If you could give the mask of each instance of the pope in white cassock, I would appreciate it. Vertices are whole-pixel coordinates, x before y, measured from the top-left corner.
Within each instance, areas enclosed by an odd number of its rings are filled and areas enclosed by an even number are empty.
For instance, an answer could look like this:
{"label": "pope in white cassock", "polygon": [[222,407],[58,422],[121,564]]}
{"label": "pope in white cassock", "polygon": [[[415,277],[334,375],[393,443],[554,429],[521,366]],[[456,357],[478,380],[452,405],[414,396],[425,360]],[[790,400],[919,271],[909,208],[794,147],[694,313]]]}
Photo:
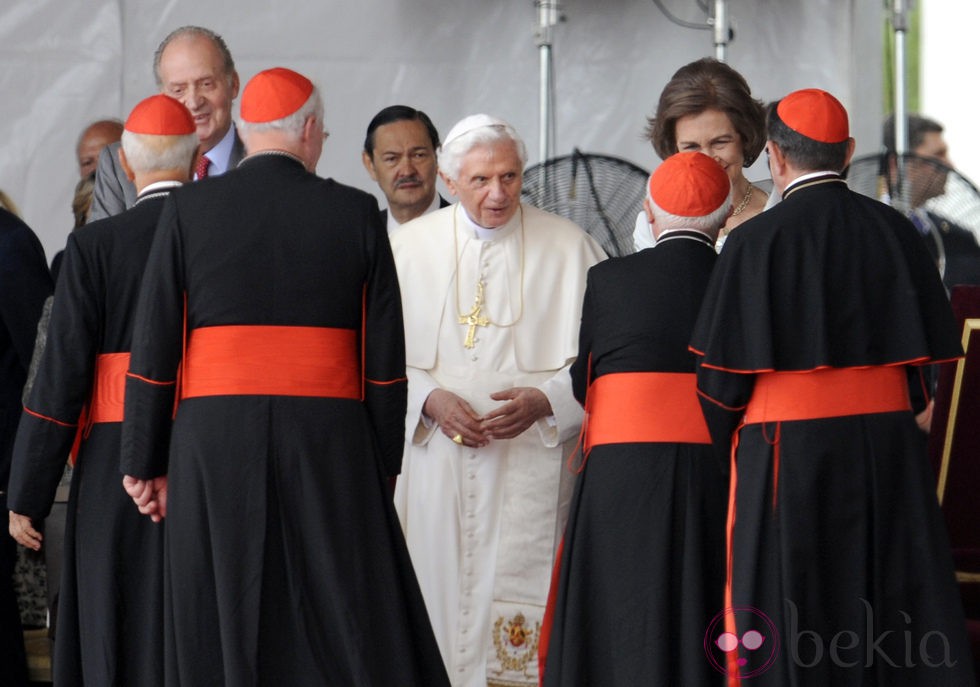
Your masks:
{"label": "pope in white cassock", "polygon": [[574,223],[519,202],[527,148],[510,124],[484,114],[464,118],[450,131],[439,152],[440,175],[459,202],[405,224],[390,235],[401,288],[406,335],[409,394],[405,456],[394,499],[438,642],[454,686],[537,685],[537,649],[559,528],[563,526],[571,479],[564,463],[574,448],[583,413],[572,394],[568,369],[577,352],[581,309],[588,268],[606,257],[598,244]]}

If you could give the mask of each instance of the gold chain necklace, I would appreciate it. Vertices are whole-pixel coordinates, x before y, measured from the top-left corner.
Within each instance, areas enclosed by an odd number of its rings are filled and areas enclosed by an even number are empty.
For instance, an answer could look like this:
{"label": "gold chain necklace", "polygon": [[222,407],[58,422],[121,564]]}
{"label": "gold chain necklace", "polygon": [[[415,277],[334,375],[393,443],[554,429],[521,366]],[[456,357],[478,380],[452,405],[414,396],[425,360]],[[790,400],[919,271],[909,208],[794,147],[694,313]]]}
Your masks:
{"label": "gold chain necklace", "polygon": [[458,323],[467,325],[468,329],[464,342],[464,347],[471,350],[475,345],[476,326],[484,327],[491,325],[506,328],[514,326],[523,317],[524,303],[523,288],[524,284],[525,248],[525,235],[523,213],[523,207],[519,206],[521,217],[520,289],[520,299],[519,312],[512,322],[504,324],[495,322],[481,313],[484,305],[483,295],[485,286],[482,277],[477,283],[474,304],[469,313],[463,313],[460,304],[460,265],[461,257],[458,246],[457,213],[460,205],[453,210],[453,223],[454,255],[456,263],[455,288],[456,306],[458,317]]}
{"label": "gold chain necklace", "polygon": [[736,216],[742,212],[748,204],[751,199],[751,197],[753,190],[753,185],[749,182],[746,192],[741,200],[737,206],[732,210],[731,216]]}

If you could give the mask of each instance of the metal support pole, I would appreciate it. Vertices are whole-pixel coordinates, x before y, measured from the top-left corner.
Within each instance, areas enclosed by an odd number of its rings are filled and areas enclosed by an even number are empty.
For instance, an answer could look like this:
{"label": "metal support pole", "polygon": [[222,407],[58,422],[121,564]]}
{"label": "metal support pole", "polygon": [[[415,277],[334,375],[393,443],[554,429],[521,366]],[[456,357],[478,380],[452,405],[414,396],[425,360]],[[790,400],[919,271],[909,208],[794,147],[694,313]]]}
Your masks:
{"label": "metal support pole", "polygon": [[554,156],[554,136],[553,129],[554,115],[553,92],[552,27],[559,21],[559,6],[557,0],[535,0],[538,13],[538,27],[536,33],[536,42],[539,52],[539,162],[543,162]]}
{"label": "metal support pole", "polygon": [[907,0],[889,0],[892,7],[891,20],[894,31],[894,66],[895,86],[894,90],[895,140],[895,152],[900,156],[907,152],[908,148],[906,76],[906,33],[908,28],[907,13],[909,8]]}
{"label": "metal support pole", "polygon": [[726,61],[726,52],[730,37],[730,29],[727,5],[727,0],[715,0],[714,7],[713,27],[715,51],[715,58],[722,62]]}
{"label": "metal support pole", "polygon": [[908,130],[906,82],[906,32],[908,28],[907,14],[910,0],[885,0],[891,11],[891,22],[894,32],[894,136],[894,147],[896,154],[896,176],[892,193],[892,205],[904,213],[911,209],[908,205],[908,183],[904,161],[909,145]]}

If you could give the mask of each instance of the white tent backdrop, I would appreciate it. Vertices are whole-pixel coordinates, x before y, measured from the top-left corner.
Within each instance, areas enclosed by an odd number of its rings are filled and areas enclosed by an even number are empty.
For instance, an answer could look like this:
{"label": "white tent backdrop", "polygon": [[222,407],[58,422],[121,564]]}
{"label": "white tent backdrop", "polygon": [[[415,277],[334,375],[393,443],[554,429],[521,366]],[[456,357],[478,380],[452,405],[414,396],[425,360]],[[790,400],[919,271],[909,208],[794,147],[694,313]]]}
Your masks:
{"label": "white tent backdrop", "polygon": [[[123,118],[135,103],[155,91],[151,67],[153,49],[170,30],[184,24],[201,24],[222,33],[231,49],[243,84],[260,69],[284,65],[309,75],[325,92],[327,128],[332,132],[318,167],[319,174],[378,193],[359,161],[366,123],[382,107],[399,102],[426,110],[443,134],[462,116],[483,111],[506,118],[523,134],[533,159],[538,147],[538,53],[534,38],[537,16],[533,0],[359,0],[355,2],[297,0],[275,3],[252,0],[201,2],[197,0],[4,0],[0,18],[0,140],[5,142],[0,160],[0,186],[18,203],[27,221],[41,237],[49,256],[62,247],[71,224],[70,204],[77,175],[74,152],[77,135],[89,121],[108,116]],[[663,86],[678,66],[713,53],[712,32],[684,29],[670,22],[650,0],[566,0],[560,4],[567,20],[554,28],[555,154],[566,154],[574,148],[622,157],[650,169],[659,161],[640,134]],[[822,87],[835,93],[849,109],[859,154],[877,151],[881,113],[881,43],[886,17],[883,3],[860,0],[731,0],[728,11],[736,29],[726,60],[745,75],[757,97],[769,101],[801,87]],[[689,21],[705,20],[695,0],[663,0],[675,14]],[[748,177],[766,178],[764,163],[756,163]]]}

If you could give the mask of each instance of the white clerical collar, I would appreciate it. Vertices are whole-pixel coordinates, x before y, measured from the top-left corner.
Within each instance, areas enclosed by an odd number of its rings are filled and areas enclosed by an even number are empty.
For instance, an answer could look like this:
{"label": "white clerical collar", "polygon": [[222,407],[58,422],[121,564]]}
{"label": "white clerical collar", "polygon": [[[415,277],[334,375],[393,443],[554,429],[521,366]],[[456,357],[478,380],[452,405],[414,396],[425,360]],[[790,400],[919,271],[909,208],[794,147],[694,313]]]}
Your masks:
{"label": "white clerical collar", "polygon": [[152,197],[164,197],[173,189],[181,186],[183,182],[172,180],[164,180],[148,184],[139,191],[135,203],[135,205]]}
{"label": "white clerical collar", "polygon": [[[402,225],[396,220],[389,205],[387,216],[387,231],[389,234]],[[435,193],[431,203],[419,217],[424,216],[440,208],[440,197],[438,193]]]}
{"label": "white clerical collar", "polygon": [[487,228],[478,224],[470,218],[463,205],[459,202],[453,211],[461,218],[460,224],[471,232],[473,236],[479,240],[487,241],[500,239],[509,235],[514,232],[516,228],[520,226],[521,220],[523,213],[522,208],[519,206],[512,217],[505,224],[495,228]]}
{"label": "white clerical collar", "polygon": [[676,227],[662,231],[656,241],[657,244],[670,239],[686,239],[701,242],[713,247],[716,242],[701,230],[690,228]]}
{"label": "white clerical collar", "polygon": [[841,181],[840,173],[829,170],[821,170],[823,171],[808,172],[797,177],[788,183],[781,194],[784,200],[788,195],[808,182],[820,178],[825,178],[826,180]]}
{"label": "white clerical collar", "polygon": [[227,171],[236,136],[234,123],[232,123],[225,135],[212,149],[204,153],[210,161],[208,172],[208,176],[215,176],[223,174]]}
{"label": "white clerical collar", "polygon": [[140,190],[139,195],[166,189],[170,189],[181,186],[182,182],[174,180],[163,180],[148,184]]}

